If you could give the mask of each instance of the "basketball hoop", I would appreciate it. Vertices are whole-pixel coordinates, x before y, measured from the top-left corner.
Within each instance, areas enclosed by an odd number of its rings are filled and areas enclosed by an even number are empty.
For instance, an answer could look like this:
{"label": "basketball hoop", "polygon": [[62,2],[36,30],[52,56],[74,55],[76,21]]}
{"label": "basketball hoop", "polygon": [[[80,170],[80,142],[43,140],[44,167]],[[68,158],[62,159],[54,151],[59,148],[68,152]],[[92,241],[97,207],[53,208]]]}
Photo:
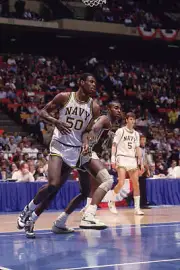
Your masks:
{"label": "basketball hoop", "polygon": [[103,4],[106,4],[106,0],[82,0],[83,3],[87,6],[93,7],[96,6]]}

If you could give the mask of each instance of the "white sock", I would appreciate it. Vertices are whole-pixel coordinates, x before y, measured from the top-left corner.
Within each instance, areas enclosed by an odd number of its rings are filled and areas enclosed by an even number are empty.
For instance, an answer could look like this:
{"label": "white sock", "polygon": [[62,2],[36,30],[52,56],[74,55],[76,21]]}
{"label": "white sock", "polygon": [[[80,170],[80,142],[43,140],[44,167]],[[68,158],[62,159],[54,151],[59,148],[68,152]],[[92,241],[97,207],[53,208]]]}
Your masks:
{"label": "white sock", "polygon": [[34,223],[38,218],[38,217],[34,211],[33,212],[31,216],[31,217]]}
{"label": "white sock", "polygon": [[87,198],[86,206],[85,207],[89,206],[91,204],[92,198],[88,197]]}
{"label": "white sock", "polygon": [[140,196],[134,196],[134,206],[135,210],[139,210],[140,208]]}
{"label": "white sock", "polygon": [[36,209],[37,205],[34,204],[33,199],[28,205],[30,211],[34,211]]}
{"label": "white sock", "polygon": [[63,212],[57,217],[59,218],[57,218],[55,223],[57,224],[55,225],[61,224],[59,225],[64,225],[65,224],[67,220],[69,215],[67,213]]}
{"label": "white sock", "polygon": [[110,195],[110,202],[115,202],[115,198],[117,194],[114,192],[114,190],[109,191],[111,192]]}
{"label": "white sock", "polygon": [[97,209],[97,205],[89,205],[85,212],[85,215],[88,214],[94,215],[95,217]]}

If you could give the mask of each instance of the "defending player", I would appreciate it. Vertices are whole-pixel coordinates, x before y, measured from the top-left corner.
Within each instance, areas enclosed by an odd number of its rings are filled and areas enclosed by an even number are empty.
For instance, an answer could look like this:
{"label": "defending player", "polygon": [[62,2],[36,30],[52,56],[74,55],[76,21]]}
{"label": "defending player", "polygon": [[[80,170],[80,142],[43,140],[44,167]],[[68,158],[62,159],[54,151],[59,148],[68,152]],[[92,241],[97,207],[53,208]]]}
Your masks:
{"label": "defending player", "polygon": [[138,132],[134,130],[135,120],[135,113],[128,113],[126,116],[126,126],[118,129],[115,134],[112,147],[112,154],[111,158],[112,168],[117,170],[118,176],[118,183],[112,192],[112,201],[108,203],[110,208],[113,213],[117,213],[115,206],[114,198],[119,192],[122,187],[123,187],[126,176],[126,173],[128,173],[129,177],[132,181],[134,198],[135,212],[136,215],[141,215],[145,214],[140,210],[140,194],[138,176],[139,178],[138,171],[138,165],[140,165],[142,171],[143,169],[143,164],[141,152],[140,147],[140,137]]}
{"label": "defending player", "polygon": [[[92,133],[95,134],[95,138],[94,142],[90,143],[92,150],[91,158],[93,163],[101,163],[99,157],[103,151],[107,151],[107,149],[112,143],[114,133],[111,130],[114,124],[120,119],[121,115],[121,110],[119,102],[111,102],[108,106],[108,114],[99,117],[92,128]],[[60,214],[60,215],[54,223],[52,230],[55,233],[65,233],[72,232],[72,230],[66,227],[66,222],[70,214],[77,208],[81,201],[87,198],[89,194],[90,190],[90,185],[89,181],[91,178],[91,184],[95,185],[94,190],[96,190],[98,184],[93,177],[85,172],[79,171],[79,178],[81,189],[81,193],[71,200],[71,201],[63,213]],[[88,228],[93,228],[93,224],[86,225],[82,219],[80,227],[85,228],[90,227]],[[84,158],[82,155],[82,161],[84,164],[83,158]],[[89,159],[87,156],[85,159]]]}
{"label": "defending player", "polygon": [[[33,232],[35,222],[40,215],[48,206],[51,201],[68,178],[69,174],[73,167],[75,167],[79,158],[81,150],[82,148],[84,153],[88,150],[88,144],[87,137],[85,133],[90,130],[91,123],[94,123],[94,119],[98,118],[100,109],[98,104],[89,97],[96,88],[96,79],[90,74],[84,74],[80,79],[79,84],[79,88],[77,92],[67,93],[59,93],[52,101],[47,104],[41,112],[40,115],[44,120],[56,126],[55,128],[50,146],[50,155],[48,167],[48,184],[47,184],[41,188],[35,197],[24,209],[17,221],[19,229],[25,228],[26,236],[31,238],[35,237],[34,230]],[[89,162],[86,169],[96,178],[99,183],[99,188],[95,191],[95,195],[92,200],[92,204],[87,211],[86,216],[82,217],[85,224],[93,223],[94,226],[105,227],[105,224],[96,219],[95,217],[97,206],[107,192],[111,189],[113,182],[108,173],[101,164]],[[50,113],[59,108],[59,120],[52,117]]]}

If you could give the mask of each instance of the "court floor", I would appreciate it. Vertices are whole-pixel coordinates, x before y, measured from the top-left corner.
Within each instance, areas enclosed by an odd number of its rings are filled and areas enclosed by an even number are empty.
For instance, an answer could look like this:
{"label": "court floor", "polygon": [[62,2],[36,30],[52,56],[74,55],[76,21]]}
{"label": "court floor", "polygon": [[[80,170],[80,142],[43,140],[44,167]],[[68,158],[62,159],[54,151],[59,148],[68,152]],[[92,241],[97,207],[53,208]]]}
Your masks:
{"label": "court floor", "polygon": [[36,239],[26,239],[23,232],[16,229],[16,222],[17,214],[10,214],[0,215],[0,269],[27,270],[50,270],[65,269],[69,270],[84,269],[127,270],[131,269],[136,270],[167,270],[180,269],[180,207],[161,207],[145,210],[145,217],[133,216],[133,209],[127,208],[119,208],[118,215],[113,215],[107,210],[99,210],[97,216],[110,227],[102,231],[86,230],[79,229],[80,213],[78,212],[73,213],[68,222],[69,226],[76,228],[76,232],[72,234],[67,234],[55,235],[50,231],[53,220],[57,217],[58,212],[47,212],[38,220],[36,228]]}

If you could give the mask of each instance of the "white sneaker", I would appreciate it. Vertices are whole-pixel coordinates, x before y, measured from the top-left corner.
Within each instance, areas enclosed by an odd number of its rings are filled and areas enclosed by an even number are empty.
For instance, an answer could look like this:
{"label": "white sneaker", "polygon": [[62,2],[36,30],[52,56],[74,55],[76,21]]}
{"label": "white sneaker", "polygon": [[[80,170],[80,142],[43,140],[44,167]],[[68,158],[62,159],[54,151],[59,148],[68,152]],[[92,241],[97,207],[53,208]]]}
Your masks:
{"label": "white sneaker", "polygon": [[79,227],[85,229],[92,229],[99,230],[107,228],[107,225],[106,225],[102,222],[94,217],[93,215],[89,214],[88,214],[84,216],[83,217],[82,219]]}
{"label": "white sneaker", "polygon": [[56,225],[56,223],[55,221],[52,227],[52,232],[56,234],[63,234],[74,233],[74,229],[72,229],[65,226],[67,225],[61,225],[60,227]]}
{"label": "white sneaker", "polygon": [[144,212],[139,209],[136,209],[134,213],[136,214],[134,215],[144,215]]}
{"label": "white sneaker", "polygon": [[79,211],[81,212],[79,213],[83,214],[84,214],[84,213],[86,210],[88,206],[87,205]]}
{"label": "white sneaker", "polygon": [[118,214],[118,212],[115,205],[115,202],[111,201],[109,201],[108,204],[109,210],[114,214]]}

